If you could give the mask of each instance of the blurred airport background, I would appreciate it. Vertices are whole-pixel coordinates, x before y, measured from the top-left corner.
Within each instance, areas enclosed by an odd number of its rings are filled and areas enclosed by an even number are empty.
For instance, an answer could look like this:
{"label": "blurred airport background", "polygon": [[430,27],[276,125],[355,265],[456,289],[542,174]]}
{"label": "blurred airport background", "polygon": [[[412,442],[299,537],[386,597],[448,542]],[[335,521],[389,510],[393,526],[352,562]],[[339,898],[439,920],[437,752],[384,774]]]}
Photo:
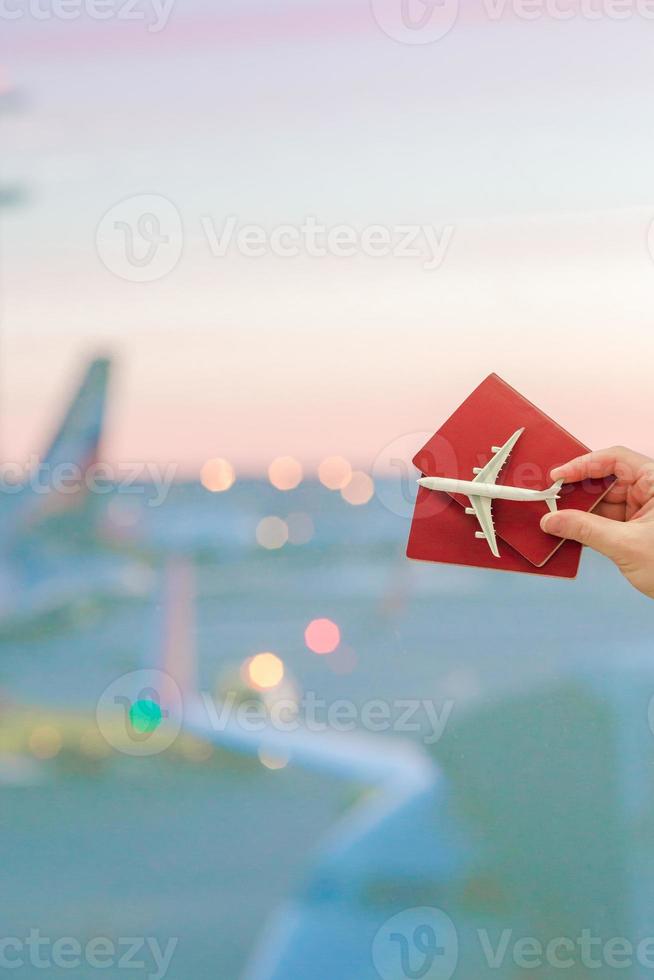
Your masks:
{"label": "blurred airport background", "polygon": [[[576,583],[410,563],[403,558],[412,506],[412,454],[488,372],[496,371],[591,447],[624,442],[654,455],[651,408],[654,278],[649,117],[654,25],[639,6],[568,4],[569,16],[523,17],[516,3],[404,4],[394,0],[178,0],[105,3],[8,0],[0,6],[0,505],[0,764],[1,968],[22,976],[94,976],[101,966],[52,944],[69,936],[83,948],[103,937],[116,949],[95,948],[105,976],[148,975],[180,980],[356,980],[533,975],[511,947],[498,966],[484,960],[479,930],[548,941],[584,933],[637,944],[651,936],[652,804],[652,609],[607,563],[587,553]],[[322,740],[252,748],[185,731],[159,754],[129,753],[123,736],[103,733],[96,709],[113,682],[155,663],[184,663],[188,654],[201,692],[306,704],[311,697],[344,729],[328,766]],[[567,976],[649,976],[644,953],[617,967],[604,948],[597,967],[575,956]],[[427,906],[445,911],[458,932],[458,954],[431,942],[442,927],[410,912]],[[377,811],[369,789],[387,760],[395,809]],[[147,738],[150,722],[131,706],[127,728]],[[396,780],[391,744],[406,752],[407,781]],[[367,717],[372,703],[388,706],[392,724]],[[559,976],[561,967],[549,959],[535,975]],[[147,937],[171,958],[158,967]],[[397,722],[410,702],[418,727]],[[144,939],[130,963],[127,956],[129,936]]]}

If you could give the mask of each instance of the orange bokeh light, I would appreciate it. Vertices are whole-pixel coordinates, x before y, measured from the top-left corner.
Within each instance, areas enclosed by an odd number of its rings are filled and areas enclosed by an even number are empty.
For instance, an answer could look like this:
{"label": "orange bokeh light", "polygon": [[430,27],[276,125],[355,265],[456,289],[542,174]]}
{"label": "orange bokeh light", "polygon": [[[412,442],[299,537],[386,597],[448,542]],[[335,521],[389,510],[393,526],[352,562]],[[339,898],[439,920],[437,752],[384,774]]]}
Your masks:
{"label": "orange bokeh light", "polygon": [[340,643],[340,629],[334,622],[326,618],[322,618],[311,621],[305,631],[305,641],[308,648],[313,652],[319,655],[326,655],[334,652]]}
{"label": "orange bokeh light", "polygon": [[301,482],[303,478],[303,469],[301,463],[293,457],[287,456],[279,457],[272,461],[268,469],[268,474],[271,484],[278,489],[284,491],[290,490],[296,488]]}
{"label": "orange bokeh light", "polygon": [[332,456],[326,458],[320,463],[318,472],[319,478],[322,484],[329,489],[334,490],[340,490],[347,486],[352,476],[352,468],[349,462],[343,456]]}
{"label": "orange bokeh light", "polygon": [[221,458],[214,458],[207,461],[203,466],[201,472],[201,481],[203,486],[211,492],[223,492],[229,490],[233,485],[235,481],[235,472],[231,463],[225,459]]}
{"label": "orange bokeh light", "polygon": [[58,729],[51,725],[43,725],[34,729],[30,735],[28,741],[28,746],[33,755],[40,759],[45,760],[53,758],[59,753],[62,747],[62,738]]}
{"label": "orange bokeh light", "polygon": [[260,690],[269,690],[278,686],[284,678],[285,670],[283,662],[275,653],[265,652],[256,655],[247,662],[246,671],[248,682],[254,687]]}

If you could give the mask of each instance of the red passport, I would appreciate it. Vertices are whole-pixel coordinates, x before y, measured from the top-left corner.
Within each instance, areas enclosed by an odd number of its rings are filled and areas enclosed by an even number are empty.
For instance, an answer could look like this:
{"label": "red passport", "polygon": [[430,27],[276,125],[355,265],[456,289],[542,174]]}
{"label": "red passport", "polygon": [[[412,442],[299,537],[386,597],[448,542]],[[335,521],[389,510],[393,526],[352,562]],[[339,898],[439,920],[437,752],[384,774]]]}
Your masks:
{"label": "red passport", "polygon": [[[478,387],[416,455],[413,462],[423,475],[474,480],[473,468],[484,466],[494,456],[491,447],[502,446],[517,429],[525,429],[497,480],[498,484],[542,490],[551,486],[550,469],[590,450],[499,377],[493,373]],[[493,500],[493,516],[500,553],[499,559],[491,555],[487,540],[474,537],[480,529],[476,516],[464,513],[469,501],[466,496],[448,494],[419,487],[407,550],[408,558],[544,574],[572,578],[577,574],[582,545],[545,534],[540,528],[540,520],[547,509],[545,502]],[[562,486],[558,507],[592,511],[608,491],[615,479],[611,478]]]}

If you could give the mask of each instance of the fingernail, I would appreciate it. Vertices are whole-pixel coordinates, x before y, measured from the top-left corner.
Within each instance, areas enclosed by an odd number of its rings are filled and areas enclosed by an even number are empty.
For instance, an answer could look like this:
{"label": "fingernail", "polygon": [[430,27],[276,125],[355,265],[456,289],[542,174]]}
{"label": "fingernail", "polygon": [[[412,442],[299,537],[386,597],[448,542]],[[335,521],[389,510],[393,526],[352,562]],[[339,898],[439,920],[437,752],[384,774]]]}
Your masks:
{"label": "fingernail", "polygon": [[550,475],[552,479],[556,480],[561,478],[565,475],[566,469],[565,465],[561,465],[550,470]]}
{"label": "fingernail", "polygon": [[554,513],[549,513],[551,514],[544,515],[540,523],[541,528],[545,533],[557,535],[561,531],[562,523],[558,514]]}

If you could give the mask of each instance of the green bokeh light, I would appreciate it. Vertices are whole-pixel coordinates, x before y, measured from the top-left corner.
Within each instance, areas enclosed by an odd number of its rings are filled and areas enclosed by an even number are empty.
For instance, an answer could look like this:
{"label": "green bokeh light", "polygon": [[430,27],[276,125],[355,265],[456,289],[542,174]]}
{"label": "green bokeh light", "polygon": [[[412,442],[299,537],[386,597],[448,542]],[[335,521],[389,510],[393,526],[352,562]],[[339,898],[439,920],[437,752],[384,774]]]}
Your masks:
{"label": "green bokeh light", "polygon": [[162,713],[160,705],[156,702],[150,699],[139,699],[133,703],[129,711],[130,722],[134,730],[142,734],[154,732],[162,722]]}

